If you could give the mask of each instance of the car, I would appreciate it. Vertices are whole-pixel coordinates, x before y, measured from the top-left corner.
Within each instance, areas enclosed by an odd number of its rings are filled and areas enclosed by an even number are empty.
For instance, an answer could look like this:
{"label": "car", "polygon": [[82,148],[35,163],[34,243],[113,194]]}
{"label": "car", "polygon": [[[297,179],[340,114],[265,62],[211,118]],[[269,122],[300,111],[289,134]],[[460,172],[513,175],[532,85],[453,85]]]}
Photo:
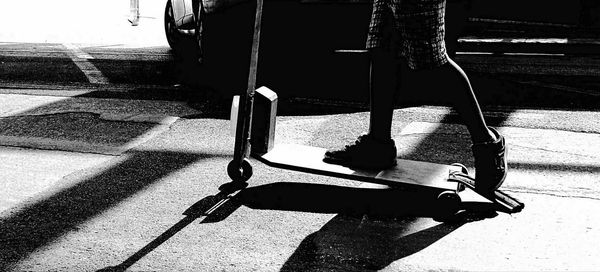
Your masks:
{"label": "car", "polygon": [[[361,69],[354,69],[356,60],[364,64],[364,56],[355,53],[363,47],[370,13],[370,0],[360,0],[349,5],[343,1],[353,0],[318,0],[279,0],[265,2],[261,38],[258,83],[273,87],[284,94],[310,93],[319,89],[309,86],[317,82],[324,88],[323,82],[333,82],[337,79],[343,84],[334,87],[342,89],[354,86],[353,80],[334,78],[338,75],[352,79],[357,78],[354,74],[361,74],[368,69],[360,64]],[[247,65],[252,36],[255,2],[248,0],[167,0],[165,7],[164,27],[168,43],[175,55],[184,56],[178,59],[189,60],[190,51],[194,51],[199,57],[200,71],[190,72],[190,85],[207,85],[224,93],[238,92],[243,89],[246,83]],[[314,79],[309,81],[300,77]]]}
{"label": "car", "polygon": [[196,50],[200,51],[201,31],[201,23],[202,21],[200,17],[202,13],[200,0],[167,0],[164,13],[164,28],[168,44],[174,51],[179,52],[184,48],[184,45],[190,44],[194,45]]}
{"label": "car", "polygon": [[[340,95],[335,90],[368,89],[368,59],[364,49],[371,12],[372,0],[279,0],[277,1],[266,1],[264,6],[258,79],[258,84],[275,88],[281,95],[298,96],[330,96],[334,98]],[[165,9],[165,32],[170,46],[176,55],[194,54],[202,65],[201,71],[191,76],[191,85],[207,85],[223,94],[239,93],[246,84],[247,65],[254,17],[254,1],[246,0],[168,0]],[[363,93],[351,91],[344,95],[348,100],[364,100]]]}
{"label": "car", "polygon": [[[345,90],[344,97],[353,100],[364,100],[364,90],[368,89],[368,58],[364,48],[371,12],[372,0],[279,0],[265,1],[260,46],[258,85],[268,86],[280,94],[307,97],[314,96],[336,98],[340,96],[339,92]],[[245,89],[254,17],[254,0],[167,0],[165,11],[165,30],[168,42],[175,53],[195,54],[202,65],[201,72],[193,72],[193,85],[204,84],[225,93],[238,93]],[[598,16],[583,16],[593,10],[597,10],[599,5],[588,7],[597,0],[558,0],[551,3],[544,0],[507,1],[471,0],[447,0],[446,42],[450,53],[460,51],[493,52],[493,45],[470,42],[460,37],[488,38],[519,37],[543,37],[597,35],[600,31]],[[584,26],[579,21],[587,21]]]}
{"label": "car", "polygon": [[[448,9],[453,11],[448,14],[454,18],[459,16],[458,20],[464,22],[461,28],[468,29],[469,34],[480,34],[484,32],[488,33],[497,29],[492,35],[519,35],[519,33],[531,33],[532,28],[537,35],[543,28],[552,33],[563,28],[571,30],[575,27],[584,27],[587,33],[592,27],[596,31],[600,26],[600,17],[598,13],[600,6],[599,2],[594,0],[558,0],[551,3],[541,0],[531,0],[523,1],[517,0],[499,1],[477,0],[448,0]],[[198,48],[202,39],[202,23],[205,16],[220,10],[224,10],[241,2],[245,2],[249,0],[167,0],[165,10],[164,23],[167,40],[171,48],[177,50],[183,41],[195,40]],[[338,6],[359,5],[372,2],[372,0],[306,0],[286,1],[288,6],[300,3],[313,9],[334,5]],[[452,32],[460,29],[450,27]],[[273,1],[267,5],[272,5]]]}
{"label": "car", "polygon": [[248,1],[246,0],[167,0],[164,13],[164,28],[167,41],[170,47],[177,53],[181,53],[182,50],[188,50],[190,46],[200,55],[202,51],[203,31],[204,17],[209,14],[224,10],[238,3]]}

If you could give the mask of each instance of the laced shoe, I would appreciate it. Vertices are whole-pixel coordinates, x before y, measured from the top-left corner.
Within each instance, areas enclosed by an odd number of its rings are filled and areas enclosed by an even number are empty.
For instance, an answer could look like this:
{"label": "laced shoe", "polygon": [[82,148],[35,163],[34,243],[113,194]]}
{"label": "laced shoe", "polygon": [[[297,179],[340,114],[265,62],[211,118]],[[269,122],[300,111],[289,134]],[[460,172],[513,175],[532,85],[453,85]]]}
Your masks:
{"label": "laced shoe", "polygon": [[478,192],[486,194],[490,194],[501,186],[506,177],[508,168],[506,156],[507,156],[507,150],[504,137],[495,129],[490,127],[490,131],[496,136],[496,140],[489,142],[473,144],[472,149],[475,161],[475,187]]}
{"label": "laced shoe", "polygon": [[355,168],[373,170],[380,170],[390,168],[396,165],[397,150],[394,141],[390,139],[386,141],[380,141],[367,134],[359,137],[353,144],[347,145],[341,149],[335,150],[328,150],[325,154],[323,161],[327,163],[336,164]]}

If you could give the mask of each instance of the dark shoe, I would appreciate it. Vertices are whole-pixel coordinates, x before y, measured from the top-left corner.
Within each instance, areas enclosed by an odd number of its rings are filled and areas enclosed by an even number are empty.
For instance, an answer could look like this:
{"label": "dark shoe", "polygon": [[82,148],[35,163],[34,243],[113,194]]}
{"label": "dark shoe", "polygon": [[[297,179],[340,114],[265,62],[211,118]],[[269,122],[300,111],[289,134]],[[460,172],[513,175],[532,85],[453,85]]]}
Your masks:
{"label": "dark shoe", "polygon": [[379,141],[368,135],[362,135],[352,145],[347,145],[343,148],[338,150],[330,150],[326,152],[323,161],[327,163],[335,164],[363,169],[376,170],[380,170],[390,168],[396,165],[397,152],[394,141],[390,139],[387,141]]}
{"label": "dark shoe", "polygon": [[492,133],[496,136],[496,140],[491,142],[473,144],[472,149],[475,160],[475,168],[476,172],[475,179],[475,187],[478,192],[488,194],[498,189],[505,180],[508,168],[506,157],[507,151],[504,138],[495,128],[489,128]]}

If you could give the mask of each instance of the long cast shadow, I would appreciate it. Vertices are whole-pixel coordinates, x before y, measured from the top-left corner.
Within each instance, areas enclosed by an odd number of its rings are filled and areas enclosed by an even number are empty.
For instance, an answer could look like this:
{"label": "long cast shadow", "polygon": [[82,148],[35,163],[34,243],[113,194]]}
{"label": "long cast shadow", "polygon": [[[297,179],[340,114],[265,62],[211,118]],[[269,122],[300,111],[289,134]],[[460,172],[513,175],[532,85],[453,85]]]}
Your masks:
{"label": "long cast shadow", "polygon": [[468,221],[479,220],[493,215],[461,214],[451,223],[441,223],[431,219],[439,214],[440,207],[435,205],[435,196],[421,191],[407,191],[399,189],[373,189],[314,184],[278,182],[249,188],[242,191],[234,198],[239,204],[255,209],[276,210],[339,214],[318,231],[306,237],[294,253],[282,267],[281,271],[320,271],[327,270],[346,271],[382,269],[397,260],[420,251],[452,232]]}
{"label": "long cast shadow", "polygon": [[416,253],[426,248],[449,234],[464,224],[463,222],[455,223],[442,223],[434,222],[425,218],[413,217],[396,220],[373,220],[366,216],[360,218],[341,215],[337,215],[318,231],[307,236],[282,267],[280,271],[378,271],[398,260]]}
{"label": "long cast shadow", "polygon": [[436,207],[437,194],[420,190],[409,190],[398,188],[361,188],[329,185],[285,182],[277,182],[248,188],[240,192],[234,199],[241,204],[253,209],[258,209],[339,214],[354,215],[361,216],[365,214],[382,218],[412,216],[433,217],[437,216],[440,207]]}
{"label": "long cast shadow", "polygon": [[31,204],[0,220],[0,250],[0,271],[8,271],[10,267],[42,247],[46,246],[80,225],[148,187],[162,178],[189,165],[201,160],[217,156],[213,155],[175,152],[134,152],[127,160],[95,176],[80,182],[41,201]]}
{"label": "long cast shadow", "polygon": [[[468,221],[484,219],[496,214],[478,215],[468,215],[452,224],[440,223],[433,225],[428,217],[435,216],[440,208],[434,206],[432,197],[418,191],[402,193],[392,191],[354,191],[358,189],[307,186],[303,188],[288,188],[287,198],[281,197],[273,199],[273,192],[263,195],[254,202],[244,202],[247,206],[255,208],[286,209],[309,212],[325,212],[340,213],[320,230],[306,237],[301,244],[283,266],[281,271],[358,271],[383,269],[398,260],[420,251],[452,232]],[[400,158],[447,164],[458,162],[471,166],[473,161],[470,155],[471,141],[469,135],[439,126],[432,132],[423,137],[410,152],[402,154]],[[407,87],[421,87],[417,89],[433,89],[413,96],[408,95],[406,105],[413,106],[425,104],[433,97],[437,97],[435,104],[449,104],[448,93],[442,93],[447,89],[434,81],[426,85],[413,86],[409,83]],[[439,123],[462,124],[462,118],[455,113],[445,115]],[[511,114],[487,119],[489,126],[501,126]],[[277,203],[270,207],[264,203]],[[310,199],[302,201],[302,196]],[[245,193],[252,192],[250,187]],[[413,230],[409,234],[405,230]]]}
{"label": "long cast shadow", "polygon": [[202,218],[200,222],[202,224],[219,222],[225,219],[232,214],[241,206],[240,202],[235,200],[235,196],[236,192],[245,188],[248,184],[231,182],[223,185],[219,188],[219,193],[214,195],[210,195],[198,201],[187,209],[183,214],[186,216],[126,259],[120,263],[114,266],[109,266],[96,271],[98,272],[123,272],[175,235],[197,219]]}

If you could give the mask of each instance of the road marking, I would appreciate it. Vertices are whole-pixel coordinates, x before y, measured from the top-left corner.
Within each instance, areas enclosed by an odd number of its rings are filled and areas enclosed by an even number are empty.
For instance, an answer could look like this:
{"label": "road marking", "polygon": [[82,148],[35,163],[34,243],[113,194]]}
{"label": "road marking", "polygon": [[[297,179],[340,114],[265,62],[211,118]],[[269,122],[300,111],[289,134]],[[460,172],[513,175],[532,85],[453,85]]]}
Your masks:
{"label": "road marking", "polygon": [[516,53],[503,53],[504,55],[521,56],[565,56],[565,54],[557,53],[520,53],[514,52]]}
{"label": "road marking", "polygon": [[489,52],[462,52],[460,51],[455,53],[458,55],[492,55],[495,53]]}
{"label": "road marking", "polygon": [[507,38],[461,38],[457,40],[460,42],[467,42],[474,43],[472,42],[487,43],[532,43],[553,44],[566,44],[570,41],[565,38],[513,38],[515,39]]}
{"label": "road marking", "polygon": [[339,50],[334,50],[335,53],[356,53],[360,54],[364,53],[368,53],[368,50],[358,49],[337,49]]}
{"label": "road marking", "polygon": [[66,43],[62,45],[64,45],[67,49],[70,57],[74,63],[84,74],[90,83],[95,84],[108,84],[109,82],[108,78],[105,77],[100,70],[95,67],[89,60],[94,58],[90,55],[81,50],[77,45]]}
{"label": "road marking", "polygon": [[92,59],[94,58],[90,55],[81,50],[79,47],[73,44],[67,43],[64,44],[64,45],[70,52],[72,54],[76,57],[80,59]]}

